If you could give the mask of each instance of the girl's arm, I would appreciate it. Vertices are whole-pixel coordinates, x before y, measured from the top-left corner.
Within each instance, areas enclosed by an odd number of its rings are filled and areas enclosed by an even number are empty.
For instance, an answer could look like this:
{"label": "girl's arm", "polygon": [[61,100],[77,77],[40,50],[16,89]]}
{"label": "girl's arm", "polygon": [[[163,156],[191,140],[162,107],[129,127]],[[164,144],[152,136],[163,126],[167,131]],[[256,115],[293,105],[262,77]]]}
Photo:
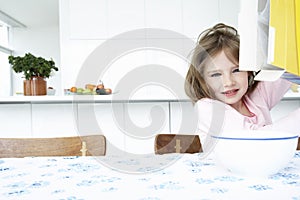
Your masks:
{"label": "girl's arm", "polygon": [[292,84],[292,83],[284,79],[280,78],[278,80],[271,82],[268,81],[264,81],[260,82],[256,89],[251,96],[259,95],[260,97],[264,98],[266,103],[267,103],[269,109],[273,108],[283,97],[290,88]]}

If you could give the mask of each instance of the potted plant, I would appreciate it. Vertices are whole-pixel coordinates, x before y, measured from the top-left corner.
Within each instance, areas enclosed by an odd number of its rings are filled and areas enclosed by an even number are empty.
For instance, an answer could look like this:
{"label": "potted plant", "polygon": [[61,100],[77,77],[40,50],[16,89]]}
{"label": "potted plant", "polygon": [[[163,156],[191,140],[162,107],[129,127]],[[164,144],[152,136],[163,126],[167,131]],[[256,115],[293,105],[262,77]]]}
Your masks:
{"label": "potted plant", "polygon": [[45,79],[50,77],[53,70],[58,72],[58,68],[55,66],[55,62],[52,59],[48,60],[42,57],[37,57],[33,55],[30,53],[26,53],[23,57],[19,56],[14,56],[10,55],[8,58],[10,64],[12,65],[12,69],[17,73],[23,73],[25,79],[24,82],[24,95],[28,96],[33,95],[46,95],[47,93],[47,83]]}

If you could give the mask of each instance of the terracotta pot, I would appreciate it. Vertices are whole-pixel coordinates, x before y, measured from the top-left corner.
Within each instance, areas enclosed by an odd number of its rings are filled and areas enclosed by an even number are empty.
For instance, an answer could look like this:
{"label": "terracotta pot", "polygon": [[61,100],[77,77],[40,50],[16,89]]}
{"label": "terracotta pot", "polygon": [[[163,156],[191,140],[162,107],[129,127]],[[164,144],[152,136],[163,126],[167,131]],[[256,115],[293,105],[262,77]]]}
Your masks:
{"label": "terracotta pot", "polygon": [[34,77],[29,80],[24,80],[24,95],[27,96],[31,96],[46,95],[47,93],[47,84],[46,80],[42,77]]}
{"label": "terracotta pot", "polygon": [[23,92],[24,96],[31,96],[31,80],[24,80],[23,83]]}

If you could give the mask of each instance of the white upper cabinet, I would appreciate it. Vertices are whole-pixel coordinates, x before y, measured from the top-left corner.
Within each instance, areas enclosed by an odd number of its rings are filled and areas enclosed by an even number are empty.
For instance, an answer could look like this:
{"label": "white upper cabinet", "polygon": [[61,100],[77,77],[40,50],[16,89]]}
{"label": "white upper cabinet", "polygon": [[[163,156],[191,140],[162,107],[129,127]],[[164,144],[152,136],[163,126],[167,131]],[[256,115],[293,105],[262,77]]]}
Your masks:
{"label": "white upper cabinet", "polygon": [[143,28],[145,27],[144,6],[144,1],[138,0],[128,0],[124,1],[116,0],[111,0],[107,1],[108,6],[107,7],[107,16],[108,22],[107,26],[108,30],[108,34],[109,38],[113,37],[119,34],[121,34],[125,32]]}
{"label": "white upper cabinet", "polygon": [[[73,86],[82,87],[87,83],[96,84],[97,78],[105,81],[106,86],[114,90],[119,83],[138,71],[136,69],[150,65],[160,66],[160,73],[164,76],[171,78],[173,74],[179,77],[176,84],[181,86],[176,89],[175,94],[184,93],[183,85],[188,67],[188,61],[190,53],[195,45],[194,41],[202,31],[210,27],[219,22],[229,23],[231,25],[237,25],[239,6],[239,0],[213,0],[209,1],[203,0],[128,0],[124,1],[120,0],[62,0],[60,3],[60,32],[62,88],[69,88]],[[153,90],[149,89],[140,92],[143,98],[170,96],[168,91],[164,94],[159,94]],[[86,67],[85,63],[92,63],[93,67],[91,70],[87,71],[86,76],[83,72]],[[159,82],[152,81],[157,85],[163,85],[169,87],[173,86],[169,83],[163,84],[167,81]],[[136,81],[137,77],[131,80],[131,86]],[[144,73],[147,79],[149,77],[146,70]],[[178,98],[186,98],[184,94]],[[100,67],[106,70],[99,71]],[[141,29],[146,29],[143,31],[135,31]],[[162,69],[167,69],[167,73]]]}
{"label": "white upper cabinet", "polygon": [[[165,29],[181,33],[183,32],[182,9],[181,8],[181,0],[145,0],[145,27],[148,28]],[[167,37],[165,38],[171,37],[167,35],[161,36],[162,37]]]}
{"label": "white upper cabinet", "polygon": [[107,26],[108,19],[107,0],[69,0],[68,3],[70,4],[62,4],[66,6],[62,11],[64,13],[69,13],[65,17],[69,19],[70,35],[70,39],[104,39],[108,37],[108,31]]}
{"label": "white upper cabinet", "polygon": [[[66,18],[63,22],[68,24],[70,35],[70,39],[107,39],[128,31],[145,28],[166,29],[185,35],[183,37],[196,38],[201,31],[219,21],[221,14],[226,20],[235,18],[237,15],[236,6],[234,6],[234,12],[225,4],[216,0],[207,1],[205,0],[162,0],[128,0],[124,1],[118,0],[68,0],[61,3],[61,17]],[[167,38],[169,35],[162,35],[161,38]],[[150,35],[146,37],[152,37]]]}
{"label": "white upper cabinet", "polygon": [[238,16],[240,12],[240,0],[220,0],[219,3],[220,3],[219,8],[219,16],[220,22],[233,26],[236,28],[238,28]]}
{"label": "white upper cabinet", "polygon": [[219,2],[218,0],[209,0],[211,1],[203,0],[183,0],[182,3],[182,13],[183,29],[183,33],[186,37],[193,38],[197,38],[200,33],[204,30],[211,26],[219,21],[220,17],[218,8]]}

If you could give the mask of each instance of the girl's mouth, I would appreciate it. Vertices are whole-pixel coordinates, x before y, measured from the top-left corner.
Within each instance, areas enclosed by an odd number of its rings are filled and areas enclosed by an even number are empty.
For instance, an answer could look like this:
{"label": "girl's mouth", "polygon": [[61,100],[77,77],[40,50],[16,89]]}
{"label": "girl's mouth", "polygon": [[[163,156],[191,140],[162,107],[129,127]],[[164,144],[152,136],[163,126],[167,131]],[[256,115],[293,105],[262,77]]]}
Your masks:
{"label": "girl's mouth", "polygon": [[232,89],[234,90],[229,90],[221,93],[223,94],[227,97],[231,97],[236,95],[238,91],[238,89]]}

